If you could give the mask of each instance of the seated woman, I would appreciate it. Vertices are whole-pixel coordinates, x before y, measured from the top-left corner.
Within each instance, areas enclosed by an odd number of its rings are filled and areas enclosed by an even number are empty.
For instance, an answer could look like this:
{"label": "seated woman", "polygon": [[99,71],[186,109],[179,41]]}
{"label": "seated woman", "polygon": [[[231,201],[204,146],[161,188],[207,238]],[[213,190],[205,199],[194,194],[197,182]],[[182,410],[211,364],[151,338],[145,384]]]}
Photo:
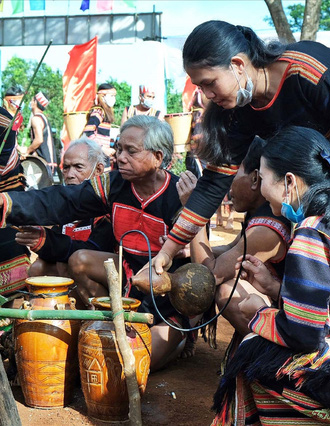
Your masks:
{"label": "seated woman", "polygon": [[[181,203],[176,188],[177,177],[164,169],[172,159],[173,149],[173,134],[170,125],[154,117],[138,115],[125,122],[121,129],[121,134],[117,149],[118,170],[102,175],[78,185],[52,187],[36,191],[30,191],[22,196],[4,194],[0,198],[0,206],[5,205],[4,213],[12,224],[37,224],[41,225],[64,224],[79,219],[102,216],[110,213],[115,240],[118,244],[126,230],[142,230],[149,238],[152,255],[156,254],[161,248],[160,237],[167,236],[173,224],[173,219],[181,207]],[[184,345],[184,334],[166,325],[156,313],[150,297],[129,286],[129,277],[148,262],[148,249],[146,241],[140,233],[127,234],[123,241],[123,254],[127,283],[125,294],[142,300],[140,311],[149,312],[155,314],[155,325],[152,330],[153,347],[151,365],[153,370],[159,368],[180,352]],[[72,276],[78,285],[77,289],[86,302],[97,287],[100,291],[98,295],[108,295],[108,288],[103,263],[110,257],[119,258],[116,254],[106,252],[78,251],[68,260]],[[157,304],[163,316],[175,323],[183,325],[184,318],[172,307],[167,296],[158,296]],[[173,270],[185,263],[186,259],[176,259],[173,265]]]}
{"label": "seated woman", "polygon": [[[283,275],[284,261],[290,237],[290,222],[283,217],[275,217],[268,203],[262,195],[260,191],[261,182],[258,171],[260,163],[260,158],[265,142],[259,138],[255,138],[234,179],[230,190],[230,194],[235,210],[239,212],[246,212],[244,222],[247,244],[247,252],[258,256],[267,266],[274,276],[281,279]],[[236,273],[235,266],[238,257],[243,253],[244,240],[241,232],[234,241],[228,245],[212,248],[207,238],[205,227],[195,237],[190,244],[191,256],[193,262],[205,264],[214,274],[218,285],[216,293],[216,302],[220,310],[225,305],[231,293],[235,280]],[[229,304],[222,314],[232,325],[241,336],[249,334],[248,322],[239,311],[238,303],[250,293],[256,291],[247,281],[240,280]],[[178,185],[178,190],[181,195],[185,191],[185,187],[190,187],[191,191],[195,185],[192,175],[183,174]]]}
{"label": "seated woman", "polygon": [[246,336],[233,357],[229,362],[214,399],[214,407],[218,413],[212,426],[230,424],[239,412],[243,424],[273,424],[308,425],[330,424],[330,351],[329,347],[330,249],[330,152],[329,141],[315,130],[301,127],[292,127],[282,130],[268,141],[262,153],[260,167],[261,193],[268,200],[274,215],[283,214],[295,224],[292,242],[285,260],[285,268],[282,283],[275,280],[262,261],[255,256],[248,255],[242,265],[244,269],[243,275],[256,289],[278,301],[276,307],[268,307],[262,298],[255,294],[249,295],[239,305],[239,309],[249,323],[249,328],[253,333]]}

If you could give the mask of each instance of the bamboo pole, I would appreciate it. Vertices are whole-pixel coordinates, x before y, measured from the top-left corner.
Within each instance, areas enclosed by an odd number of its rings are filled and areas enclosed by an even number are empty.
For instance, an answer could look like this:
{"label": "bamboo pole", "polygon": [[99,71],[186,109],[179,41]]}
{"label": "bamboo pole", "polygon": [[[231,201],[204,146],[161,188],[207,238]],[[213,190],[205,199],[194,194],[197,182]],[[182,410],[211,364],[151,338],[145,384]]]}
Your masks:
{"label": "bamboo pole", "polygon": [[104,264],[106,271],[112,310],[114,318],[113,320],[115,328],[115,332],[118,345],[123,361],[129,401],[129,412],[130,424],[133,426],[142,426],[140,395],[136,377],[135,362],[135,358],[127,339],[126,334],[123,312],[121,289],[121,281],[119,280],[117,271],[115,267],[113,259],[108,259]]}
{"label": "bamboo pole", "polygon": [[[37,320],[46,320],[48,319],[59,320],[113,320],[113,311],[105,311],[71,310],[32,310],[22,309],[0,308],[0,319],[5,318],[25,319],[30,321]],[[123,315],[125,321],[132,322],[152,324],[153,322],[153,315],[147,313],[133,312],[124,312]]]}

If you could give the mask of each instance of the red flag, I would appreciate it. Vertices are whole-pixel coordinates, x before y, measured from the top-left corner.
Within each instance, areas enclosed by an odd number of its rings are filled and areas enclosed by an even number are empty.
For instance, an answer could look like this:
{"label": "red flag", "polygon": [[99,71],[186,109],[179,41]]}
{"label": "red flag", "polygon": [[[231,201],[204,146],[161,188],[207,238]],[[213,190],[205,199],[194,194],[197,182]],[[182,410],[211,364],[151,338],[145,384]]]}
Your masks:
{"label": "red flag", "polygon": [[[64,114],[68,113],[88,111],[93,104],[96,91],[96,65],[97,43],[97,36],[88,42],[83,44],[74,46],[72,50],[69,52],[70,58],[66,69],[63,75],[63,90]],[[62,133],[62,140],[65,146],[70,141],[66,133],[66,129],[63,128]]]}
{"label": "red flag", "polygon": [[182,95],[182,97],[183,111],[186,112],[190,111],[190,104],[192,100],[193,96],[194,93],[197,87],[197,86],[192,83],[190,77],[187,75],[184,89]]}
{"label": "red flag", "polygon": [[88,42],[80,45],[76,45],[69,53],[70,57],[67,67],[63,75],[64,112],[88,111],[93,103],[96,91],[96,64],[97,42],[97,36]]}

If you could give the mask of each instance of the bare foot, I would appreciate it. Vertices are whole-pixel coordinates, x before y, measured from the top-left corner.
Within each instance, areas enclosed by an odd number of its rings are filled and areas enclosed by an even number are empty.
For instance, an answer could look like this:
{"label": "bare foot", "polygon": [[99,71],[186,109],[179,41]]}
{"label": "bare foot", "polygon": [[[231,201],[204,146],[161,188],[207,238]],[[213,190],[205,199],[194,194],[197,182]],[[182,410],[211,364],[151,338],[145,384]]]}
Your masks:
{"label": "bare foot", "polygon": [[180,357],[184,359],[192,357],[195,355],[197,339],[198,335],[198,330],[194,330],[196,331],[189,332],[186,341],[185,346],[183,350],[180,355]]}

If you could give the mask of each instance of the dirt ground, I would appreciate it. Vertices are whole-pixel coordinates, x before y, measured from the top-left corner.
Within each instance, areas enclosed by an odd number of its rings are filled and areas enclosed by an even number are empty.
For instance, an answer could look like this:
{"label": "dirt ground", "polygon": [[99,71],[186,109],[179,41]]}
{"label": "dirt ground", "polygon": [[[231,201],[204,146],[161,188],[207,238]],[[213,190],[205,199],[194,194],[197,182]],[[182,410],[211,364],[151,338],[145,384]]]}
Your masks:
{"label": "dirt ground", "polygon": [[[215,350],[210,348],[199,335],[197,342],[196,355],[188,359],[178,359],[165,369],[149,376],[146,392],[142,399],[142,420],[144,426],[207,426],[212,422],[213,416],[211,409],[213,395],[217,387],[218,379],[217,373],[225,350],[234,330],[225,319],[219,318],[217,332],[217,343],[219,347]],[[57,426],[86,425],[103,425],[107,423],[88,419],[86,406],[81,389],[77,387],[74,394],[73,402],[68,406],[64,408],[44,410],[26,407],[20,387],[14,386],[13,391],[22,425],[46,426],[55,421]],[[226,244],[234,239],[236,234],[240,231],[241,227],[242,216],[237,214],[234,221],[234,229],[229,231],[221,227],[214,227],[215,217],[211,219],[213,224],[210,238],[212,245]],[[224,222],[226,225],[226,215],[224,215]]]}

